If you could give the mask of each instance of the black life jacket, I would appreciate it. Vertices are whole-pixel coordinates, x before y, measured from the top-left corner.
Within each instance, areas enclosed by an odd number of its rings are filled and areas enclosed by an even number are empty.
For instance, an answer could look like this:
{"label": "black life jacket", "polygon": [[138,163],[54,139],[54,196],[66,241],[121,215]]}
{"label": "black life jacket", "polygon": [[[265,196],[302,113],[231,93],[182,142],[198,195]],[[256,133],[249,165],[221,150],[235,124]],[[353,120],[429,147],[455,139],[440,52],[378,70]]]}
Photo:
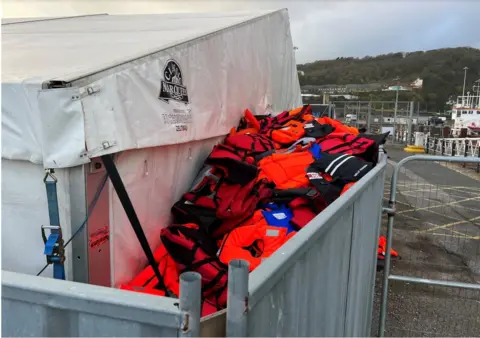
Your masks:
{"label": "black life jacket", "polygon": [[329,154],[321,153],[319,158],[318,158],[309,166],[307,175],[310,177],[311,173],[327,174],[334,180],[340,180],[345,184],[351,182],[356,182],[366,175],[374,166],[374,164],[366,161],[358,157],[346,154]]}
{"label": "black life jacket", "polygon": [[304,125],[305,135],[305,137],[311,137],[316,139],[321,138],[323,138],[334,131],[335,128],[331,125],[327,124],[321,124],[317,121],[316,120],[312,120]]}

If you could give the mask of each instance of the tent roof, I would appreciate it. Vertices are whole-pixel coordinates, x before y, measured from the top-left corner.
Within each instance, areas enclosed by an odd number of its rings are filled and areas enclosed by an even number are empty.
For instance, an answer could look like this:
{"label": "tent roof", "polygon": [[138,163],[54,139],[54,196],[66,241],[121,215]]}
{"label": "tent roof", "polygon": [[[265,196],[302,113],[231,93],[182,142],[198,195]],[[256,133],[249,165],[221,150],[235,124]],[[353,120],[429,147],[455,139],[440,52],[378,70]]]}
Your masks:
{"label": "tent roof", "polygon": [[16,83],[32,79],[41,82],[54,80],[69,82],[138,58],[179,44],[245,22],[272,12],[272,11],[255,12],[199,13],[140,15],[97,15],[59,18],[2,19],[2,83]]}

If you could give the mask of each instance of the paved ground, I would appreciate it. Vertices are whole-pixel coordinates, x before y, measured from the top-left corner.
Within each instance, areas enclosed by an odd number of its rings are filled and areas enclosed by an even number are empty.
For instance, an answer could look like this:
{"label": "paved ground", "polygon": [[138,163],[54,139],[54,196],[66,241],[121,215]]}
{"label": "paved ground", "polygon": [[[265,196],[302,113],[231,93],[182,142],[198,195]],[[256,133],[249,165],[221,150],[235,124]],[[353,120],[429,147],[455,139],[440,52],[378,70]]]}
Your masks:
{"label": "paved ground", "polygon": [[[395,219],[395,226],[393,246],[402,257],[394,263],[393,273],[399,275],[474,283],[480,283],[480,175],[463,175],[461,166],[422,161],[408,163],[400,173],[397,188],[397,215]],[[451,288],[425,286],[409,283],[391,282],[390,286],[387,331],[387,336],[480,336],[480,292],[469,291]],[[403,152],[401,148],[386,147],[390,158],[384,198],[387,203],[390,190],[390,181],[394,164],[410,154]],[[378,272],[377,277],[372,336],[377,334],[382,272]],[[386,234],[386,217],[384,217],[381,234]]]}

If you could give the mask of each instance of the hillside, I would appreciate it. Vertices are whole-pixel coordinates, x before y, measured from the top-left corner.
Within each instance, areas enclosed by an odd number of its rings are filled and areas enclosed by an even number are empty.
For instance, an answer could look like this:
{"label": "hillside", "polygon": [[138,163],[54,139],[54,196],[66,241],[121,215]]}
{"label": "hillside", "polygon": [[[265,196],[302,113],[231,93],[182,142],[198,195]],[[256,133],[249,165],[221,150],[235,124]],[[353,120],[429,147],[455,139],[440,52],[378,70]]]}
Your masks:
{"label": "hillside", "polygon": [[[332,60],[318,61],[298,66],[298,70],[304,71],[305,75],[300,77],[300,85],[349,84],[356,84],[379,83],[392,84],[394,78],[398,76],[401,83],[410,83],[419,77],[423,79],[423,88],[408,94],[402,93],[403,99],[413,99],[427,104],[433,109],[441,111],[445,108],[445,103],[451,95],[461,94],[462,90],[464,74],[464,66],[468,67],[466,88],[470,90],[473,81],[480,79],[480,49],[462,47],[460,48],[451,48],[405,53],[400,52],[372,57],[356,58],[349,57]],[[392,93],[373,93],[374,99],[388,99]]]}

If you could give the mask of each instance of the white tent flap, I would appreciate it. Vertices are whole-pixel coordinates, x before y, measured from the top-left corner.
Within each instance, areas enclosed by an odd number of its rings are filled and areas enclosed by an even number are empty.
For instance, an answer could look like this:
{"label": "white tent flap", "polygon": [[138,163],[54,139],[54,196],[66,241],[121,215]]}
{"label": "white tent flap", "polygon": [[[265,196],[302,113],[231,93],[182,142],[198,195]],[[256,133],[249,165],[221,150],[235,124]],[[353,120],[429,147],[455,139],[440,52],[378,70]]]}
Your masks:
{"label": "white tent flap", "polygon": [[[160,230],[171,223],[171,207],[189,188],[198,171],[216,143],[222,141],[223,137],[181,144],[130,151],[121,154],[115,162],[130,197],[152,250],[156,249],[160,244]],[[111,238],[112,282],[113,286],[128,282],[142,270],[147,263],[145,256],[122,206],[112,186],[110,186]]]}
{"label": "white tent flap", "polygon": [[69,167],[90,162],[85,153],[85,139],[84,122],[82,104],[78,98],[80,94],[77,88],[61,88],[59,89],[44,90],[39,92],[39,108],[42,116],[43,156],[43,160],[45,168],[50,168]]}
{"label": "white tent flap", "polygon": [[37,95],[38,91],[41,87],[37,84],[17,83],[19,84],[6,84],[2,83],[2,158],[14,160],[26,160],[40,165],[43,161],[41,142],[41,120],[38,112]]}
{"label": "white tent flap", "polygon": [[[239,120],[245,108],[249,108],[261,115],[272,103],[274,111],[301,105],[299,86],[289,29],[288,16],[285,11],[275,13],[255,21],[174,47],[157,54],[144,63],[135,65],[101,79],[84,89],[95,93],[82,99],[85,116],[87,149],[92,157],[130,149],[151,147],[206,139],[226,134]],[[116,145],[106,149],[102,146],[106,142]]]}

